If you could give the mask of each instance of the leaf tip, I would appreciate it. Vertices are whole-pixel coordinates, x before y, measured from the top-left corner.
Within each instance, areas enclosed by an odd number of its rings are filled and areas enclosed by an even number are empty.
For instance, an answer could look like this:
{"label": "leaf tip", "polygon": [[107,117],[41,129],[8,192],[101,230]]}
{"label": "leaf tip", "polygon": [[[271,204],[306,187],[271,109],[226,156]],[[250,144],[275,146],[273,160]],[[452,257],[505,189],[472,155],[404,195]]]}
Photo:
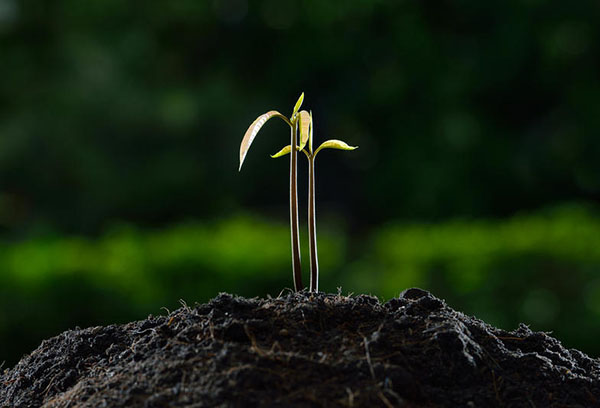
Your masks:
{"label": "leaf tip", "polygon": [[272,155],[271,154],[271,158],[278,158],[288,154],[291,152],[291,147],[292,146],[288,145],[286,146],[278,152]]}
{"label": "leaf tip", "polygon": [[304,92],[302,92],[295,105],[292,114],[292,118],[294,118],[294,117],[299,110],[303,102],[304,96]]}

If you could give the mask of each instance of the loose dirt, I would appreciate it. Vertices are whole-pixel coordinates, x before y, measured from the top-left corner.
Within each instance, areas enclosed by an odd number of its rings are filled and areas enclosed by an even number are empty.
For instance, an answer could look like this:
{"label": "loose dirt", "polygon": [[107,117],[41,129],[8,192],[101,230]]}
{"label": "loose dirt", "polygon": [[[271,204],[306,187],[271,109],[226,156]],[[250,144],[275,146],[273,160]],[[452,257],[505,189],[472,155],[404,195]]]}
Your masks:
{"label": "loose dirt", "polygon": [[272,299],[248,299],[222,294],[206,304],[181,308],[169,314],[127,324],[68,331],[44,342],[15,366],[0,374],[0,407],[371,407],[600,407],[600,360],[591,358],[579,351],[563,349],[559,341],[542,332],[533,332],[523,325],[511,332],[497,329],[448,307],[443,301],[420,289],[410,289],[383,305],[377,298],[363,295],[352,297],[330,294],[294,293]]}

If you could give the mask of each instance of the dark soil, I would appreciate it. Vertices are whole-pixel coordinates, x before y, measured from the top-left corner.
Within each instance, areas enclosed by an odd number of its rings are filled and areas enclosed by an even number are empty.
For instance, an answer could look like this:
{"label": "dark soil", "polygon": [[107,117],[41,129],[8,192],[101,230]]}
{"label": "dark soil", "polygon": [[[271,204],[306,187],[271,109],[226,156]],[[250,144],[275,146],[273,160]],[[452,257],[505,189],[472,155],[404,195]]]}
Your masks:
{"label": "dark soil", "polygon": [[564,349],[558,340],[523,326],[512,332],[502,331],[447,307],[444,302],[419,289],[411,289],[384,304],[369,296],[346,297],[341,295],[296,293],[274,299],[248,299],[222,294],[208,303],[193,308],[183,307],[169,314],[127,324],[68,331],[41,344],[39,348],[0,375],[0,407],[288,407],[292,406],[392,407],[600,407],[600,360],[591,358],[579,351]]}

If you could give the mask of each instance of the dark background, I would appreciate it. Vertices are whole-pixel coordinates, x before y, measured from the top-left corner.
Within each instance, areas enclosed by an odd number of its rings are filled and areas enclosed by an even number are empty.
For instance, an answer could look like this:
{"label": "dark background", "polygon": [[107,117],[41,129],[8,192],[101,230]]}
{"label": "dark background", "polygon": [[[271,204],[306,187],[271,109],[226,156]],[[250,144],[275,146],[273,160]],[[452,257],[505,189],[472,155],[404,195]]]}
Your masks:
{"label": "dark background", "polygon": [[[600,89],[599,2],[589,1],[368,1],[182,0],[165,2],[100,0],[25,1],[0,0],[0,360],[10,366],[44,338],[73,327],[129,321],[177,307],[179,299],[203,302],[224,290],[248,296],[275,296],[291,283],[288,219],[288,160],[268,158],[290,141],[287,126],[276,119],[266,124],[251,148],[241,173],[237,173],[239,144],[247,126],[259,115],[274,108],[289,116],[299,93],[305,92],[304,108],[313,110],[316,144],[333,137],[361,147],[354,152],[323,151],[317,163],[317,213],[323,290],[373,294],[386,299],[413,285],[429,289],[455,307],[509,330],[522,320],[536,330],[551,331],[567,345],[598,356],[600,305]],[[300,156],[301,223],[306,222],[306,163]]]}

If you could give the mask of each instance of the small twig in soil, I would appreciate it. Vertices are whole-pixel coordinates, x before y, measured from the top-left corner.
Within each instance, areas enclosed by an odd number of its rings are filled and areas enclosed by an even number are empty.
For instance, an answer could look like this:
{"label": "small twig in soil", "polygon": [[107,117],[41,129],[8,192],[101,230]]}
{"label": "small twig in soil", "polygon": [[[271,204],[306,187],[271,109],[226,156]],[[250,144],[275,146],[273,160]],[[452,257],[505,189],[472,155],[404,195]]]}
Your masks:
{"label": "small twig in soil", "polygon": [[60,373],[56,373],[51,379],[44,391],[44,396],[48,396],[47,395],[50,390],[51,386],[52,386],[54,381],[59,374]]}
{"label": "small twig in soil", "polygon": [[187,372],[185,371],[184,370],[182,376],[181,380],[181,384],[180,389],[181,391],[185,391],[185,384],[186,376]]}
{"label": "small twig in soil", "polygon": [[370,372],[375,384],[378,388],[378,396],[382,401],[388,408],[393,408],[393,404],[389,400],[382,392],[376,378],[374,370],[372,363],[368,344],[369,342],[367,338],[363,335],[363,343],[365,347],[365,353]]}
{"label": "small twig in soil", "polygon": [[212,321],[212,316],[209,316],[208,325],[210,336],[213,341],[215,340],[214,329],[214,324]]}
{"label": "small twig in soil", "polygon": [[500,398],[496,381],[495,371],[493,370],[492,369],[493,386],[496,397],[497,400],[499,405],[501,406],[503,405],[500,399]]}
{"label": "small twig in soil", "polygon": [[278,299],[281,298],[284,293],[284,292],[289,291],[291,293],[293,293],[293,290],[291,288],[285,287],[287,288],[282,289],[278,295],[277,297]]}
{"label": "small twig in soil", "polygon": [[354,394],[349,387],[346,387],[346,391],[348,395],[348,405],[349,407],[353,407],[354,405]]}
{"label": "small twig in soil", "polygon": [[[511,340],[522,341],[526,339],[524,338],[514,337],[508,336],[497,336],[495,337],[501,340]],[[491,338],[495,336],[489,336]]]}
{"label": "small twig in soil", "polygon": [[254,365],[250,364],[242,364],[244,365],[235,366],[230,368],[226,371],[226,375],[229,376],[234,372],[237,371],[250,368],[254,368]]}
{"label": "small twig in soil", "polygon": [[390,387],[386,387],[384,390],[384,391],[394,397],[399,404],[404,404],[405,402],[405,400],[401,397]]}
{"label": "small twig in soil", "polygon": [[244,328],[245,332],[251,342],[251,348],[255,351],[262,357],[264,357],[267,355],[258,345],[255,337],[251,332],[248,326],[245,323]]}
{"label": "small twig in soil", "polygon": [[367,338],[363,336],[363,341],[365,348],[365,352],[367,361],[370,371],[372,377],[374,381],[377,381],[375,375],[374,368],[373,368],[369,350]]}
{"label": "small twig in soil", "polygon": [[378,395],[379,397],[386,406],[386,407],[390,408],[394,408],[393,404],[392,404],[386,396],[380,391],[379,390]]}
{"label": "small twig in soil", "polygon": [[300,310],[302,317],[302,323],[304,326],[304,328],[308,330],[308,327],[306,325],[306,317],[303,310]]}
{"label": "small twig in soil", "polygon": [[190,308],[188,307],[187,302],[183,299],[179,299],[179,303],[181,304],[185,311],[190,312]]}

